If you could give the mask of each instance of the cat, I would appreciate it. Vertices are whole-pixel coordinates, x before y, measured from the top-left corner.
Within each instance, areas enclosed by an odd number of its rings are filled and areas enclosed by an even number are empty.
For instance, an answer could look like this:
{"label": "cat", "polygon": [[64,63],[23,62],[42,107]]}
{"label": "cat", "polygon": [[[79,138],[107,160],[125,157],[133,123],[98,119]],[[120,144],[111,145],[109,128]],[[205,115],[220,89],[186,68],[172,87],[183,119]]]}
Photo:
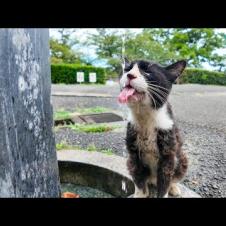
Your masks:
{"label": "cat", "polygon": [[188,162],[187,155],[183,152],[182,147],[183,142],[177,125],[175,121],[171,105],[168,101],[168,97],[175,81],[182,73],[186,66],[186,61],[182,60],[165,67],[151,61],[141,60],[130,61],[125,58],[123,65],[123,72],[120,76],[119,82],[121,91],[118,97],[119,102],[127,105],[130,110],[130,117],[128,120],[126,136],[126,145],[128,152],[127,167],[135,185],[135,192],[133,197],[149,197],[149,190],[148,186],[151,184],[157,188],[157,197],[161,198],[170,196],[181,196],[181,192],[177,184],[186,174],[188,166]]}

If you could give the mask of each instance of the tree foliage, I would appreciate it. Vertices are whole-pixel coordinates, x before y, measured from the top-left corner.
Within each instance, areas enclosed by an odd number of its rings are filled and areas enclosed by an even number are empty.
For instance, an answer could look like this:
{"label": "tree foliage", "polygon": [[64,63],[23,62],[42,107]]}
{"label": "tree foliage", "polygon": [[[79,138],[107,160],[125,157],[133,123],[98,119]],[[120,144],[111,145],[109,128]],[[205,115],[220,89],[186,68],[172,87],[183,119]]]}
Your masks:
{"label": "tree foliage", "polygon": [[[179,59],[186,59],[189,67],[202,67],[202,64],[206,62],[220,70],[225,69],[225,57],[218,54],[216,50],[225,46],[225,39],[222,33],[218,33],[214,29],[206,28],[199,29],[197,28],[187,29],[178,29],[143,29],[141,33],[135,34],[128,30],[122,29],[97,29],[97,34],[90,34],[86,44],[91,45],[96,47],[96,53],[99,59],[105,59],[109,66],[109,70],[112,72],[119,72],[121,67],[120,59],[122,55],[122,48],[125,47],[125,55],[130,59],[146,59],[156,61],[162,64],[168,64]],[[123,43],[123,36],[125,41]]]}
{"label": "tree foliage", "polygon": [[182,29],[176,28],[178,29],[145,29],[154,39],[154,40],[160,42],[163,46],[167,45],[169,52],[173,52],[179,57],[187,60],[190,67],[202,67],[202,63],[206,62],[210,64],[211,66],[218,67],[218,69],[221,69],[223,65],[222,64],[224,57],[216,53],[216,50],[225,46],[224,34],[218,32],[214,29],[206,28],[199,29],[199,28],[186,29]]}
{"label": "tree foliage", "polygon": [[60,34],[60,38],[56,39],[52,38],[50,40],[50,44],[51,62],[54,63],[69,63],[73,64],[78,63],[82,63],[81,57],[81,53],[77,52],[76,52],[71,48],[75,45],[79,43],[79,41],[74,38],[71,37],[75,30],[63,29],[59,29],[58,32]]}

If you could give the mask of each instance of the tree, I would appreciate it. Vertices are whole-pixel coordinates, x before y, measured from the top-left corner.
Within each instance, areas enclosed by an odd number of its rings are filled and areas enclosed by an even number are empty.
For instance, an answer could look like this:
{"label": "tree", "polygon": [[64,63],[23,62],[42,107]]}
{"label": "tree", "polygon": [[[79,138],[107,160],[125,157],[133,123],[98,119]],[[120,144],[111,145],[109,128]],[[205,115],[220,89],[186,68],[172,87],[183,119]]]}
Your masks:
{"label": "tree", "polygon": [[80,58],[76,53],[71,50],[71,47],[65,44],[60,43],[59,40],[51,38],[50,41],[51,60],[52,63],[81,63]]}
{"label": "tree", "polygon": [[125,44],[126,48],[125,53],[126,56],[133,59],[145,59],[158,62],[158,63],[167,65],[167,64],[171,63],[172,60],[176,60],[178,58],[176,54],[175,54],[171,51],[169,51],[169,47],[167,43],[164,45],[155,40],[150,33],[144,30],[142,33],[138,34],[134,37],[127,40]]}
{"label": "tree", "polygon": [[[90,34],[87,44],[92,45],[96,47],[96,52],[99,59],[105,59],[109,65],[108,70],[109,68],[109,73],[116,75],[120,73],[121,69],[121,58],[123,54],[127,57],[132,60],[139,59],[145,59],[157,61],[161,63],[168,63],[173,57],[176,58],[176,57],[173,53],[168,51],[167,47],[160,44],[153,39],[148,32],[143,32],[139,34],[135,34],[131,32],[131,31],[127,29],[119,30],[101,29],[97,29],[97,34]],[[125,52],[123,53],[123,47],[125,47]]]}
{"label": "tree", "polygon": [[[44,197],[48,198],[55,197],[60,197],[60,185],[58,168],[54,137],[52,132],[53,120],[52,110],[50,100],[51,83],[49,61],[48,63],[49,53],[48,37],[49,39],[48,29],[0,29],[0,47],[1,51],[0,64],[1,69],[0,74],[1,81],[0,86],[0,129],[0,197],[20,197],[27,198],[34,197],[39,198]],[[15,56],[19,57],[15,61]]]}
{"label": "tree", "polygon": [[217,32],[213,29],[195,29],[143,29],[140,33],[136,34],[132,33],[129,29],[97,29],[97,34],[90,34],[87,43],[85,44],[94,46],[99,60],[102,59],[106,60],[108,65],[109,73],[114,74],[120,73],[121,67],[121,59],[123,46],[126,48],[124,54],[130,59],[144,59],[156,61],[164,65],[169,64],[179,59],[186,59],[189,67],[202,67],[202,64],[206,62],[213,66],[218,68],[218,70],[224,70],[225,67],[224,56],[220,56],[216,51],[218,49],[224,47],[225,40],[222,34]]}
{"label": "tree", "polygon": [[74,46],[80,42],[76,39],[71,37],[76,30],[66,29],[59,29],[58,31],[60,35],[60,38],[58,39],[51,38],[50,40],[50,44],[51,62],[54,63],[83,63],[83,62],[82,58],[81,60],[82,54],[77,51],[76,53],[72,48]]}
{"label": "tree", "polygon": [[98,34],[89,34],[87,41],[83,44],[90,46],[94,46],[96,50],[97,58],[100,60],[106,60],[108,64],[108,67],[107,69],[111,75],[117,73],[120,67],[120,57],[122,45],[122,41],[117,31],[116,30],[104,29],[96,29],[97,33]]}
{"label": "tree", "polygon": [[202,67],[202,63],[206,62],[215,67],[222,69],[223,66],[222,63],[224,56],[221,56],[215,52],[218,49],[224,47],[224,38],[222,33],[218,33],[215,29],[205,28],[200,29],[196,28],[188,29],[181,29],[145,29],[145,31],[149,33],[154,39],[163,45],[168,47],[168,52],[174,52],[178,57],[182,58],[187,59],[189,66],[194,67]]}

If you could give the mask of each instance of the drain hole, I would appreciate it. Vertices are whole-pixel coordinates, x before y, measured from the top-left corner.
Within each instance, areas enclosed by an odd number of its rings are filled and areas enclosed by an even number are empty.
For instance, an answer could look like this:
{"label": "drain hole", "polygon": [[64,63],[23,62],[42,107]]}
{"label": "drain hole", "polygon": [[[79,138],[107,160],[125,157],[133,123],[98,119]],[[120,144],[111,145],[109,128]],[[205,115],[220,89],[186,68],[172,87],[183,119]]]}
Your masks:
{"label": "drain hole", "polygon": [[89,123],[89,122],[100,123],[115,122],[119,121],[123,121],[123,118],[120,116],[116,114],[112,113],[99,113],[101,114],[97,114],[83,115],[79,116],[82,120]]}
{"label": "drain hole", "polygon": [[71,120],[73,119],[62,119],[60,120],[55,120],[54,125],[56,126],[60,126],[73,124],[75,123]]}
{"label": "drain hole", "polygon": [[99,114],[94,114],[84,115],[76,116],[71,118],[63,119],[59,119],[54,121],[55,126],[70,125],[70,124],[81,123],[107,123],[114,122],[123,121],[123,118],[120,116],[116,114],[112,113],[101,113]]}

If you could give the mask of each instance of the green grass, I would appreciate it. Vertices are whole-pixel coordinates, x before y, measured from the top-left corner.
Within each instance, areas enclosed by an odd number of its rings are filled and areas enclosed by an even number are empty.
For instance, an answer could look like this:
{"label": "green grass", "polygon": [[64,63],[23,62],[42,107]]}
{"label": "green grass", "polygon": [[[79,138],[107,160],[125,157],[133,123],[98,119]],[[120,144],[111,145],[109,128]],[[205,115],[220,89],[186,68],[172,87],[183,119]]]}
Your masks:
{"label": "green grass", "polygon": [[113,155],[114,154],[112,150],[110,149],[106,149],[99,151],[101,152],[108,155]]}
{"label": "green grass", "polygon": [[63,119],[70,118],[71,114],[69,111],[61,110],[54,112],[54,117],[53,115],[54,119],[55,120],[62,120]]}
{"label": "green grass", "polygon": [[68,144],[64,141],[60,142],[62,143],[57,143],[56,146],[56,150],[68,150],[72,149],[81,150],[81,147],[79,146],[70,145]]}
{"label": "green grass", "polygon": [[64,141],[60,142],[62,143],[57,143],[56,145],[56,149],[57,151],[64,150],[72,150],[87,151],[94,152],[94,151],[103,153],[108,155],[112,155],[114,154],[112,150],[110,149],[101,149],[96,147],[95,144],[92,143],[87,146],[87,148],[82,148],[79,146],[70,145],[68,144]]}
{"label": "green grass", "polygon": [[115,130],[113,129],[121,128],[121,126],[117,125],[98,124],[80,124],[76,123],[78,124],[65,125],[59,126],[54,127],[54,132],[57,132],[59,129],[64,128],[68,128],[72,130],[77,132],[94,133],[102,133],[107,132]]}
{"label": "green grass", "polygon": [[[111,131],[117,128],[120,128],[120,126],[113,125],[115,126],[104,124],[77,124],[79,123],[75,124],[61,126],[58,126],[54,128],[54,132],[58,131],[58,129],[63,128],[69,128],[73,130],[78,132],[95,133],[101,133]],[[98,113],[108,112],[112,110],[107,108],[96,106],[98,107],[88,108],[78,108],[76,112],[72,112],[66,111],[63,109],[61,109],[55,112],[54,115],[54,120],[61,120],[69,118],[79,113],[81,114]]]}
{"label": "green grass", "polygon": [[95,144],[92,143],[87,146],[87,149],[83,149],[86,151],[94,152],[94,151],[103,153],[109,155],[113,155],[114,154],[112,150],[113,149],[101,149],[96,147]]}
{"label": "green grass", "polygon": [[76,112],[83,114],[98,113],[103,113],[108,112],[113,110],[103,107],[96,106],[98,107],[86,108],[80,108],[76,109]]}
{"label": "green grass", "polygon": [[89,144],[87,148],[87,151],[97,151],[97,150],[96,146],[92,143],[93,144]]}
{"label": "green grass", "polygon": [[78,113],[81,114],[87,114],[98,113],[111,112],[112,110],[110,109],[98,106],[90,108],[77,108],[75,112],[72,112],[66,111],[63,109],[59,109],[58,111],[54,112],[54,120],[61,120],[69,118]]}
{"label": "green grass", "polygon": [[78,132],[95,133],[99,133],[111,131],[116,128],[118,128],[118,126],[112,126],[104,124],[76,124],[72,125],[68,125],[63,127],[67,127],[73,130]]}

